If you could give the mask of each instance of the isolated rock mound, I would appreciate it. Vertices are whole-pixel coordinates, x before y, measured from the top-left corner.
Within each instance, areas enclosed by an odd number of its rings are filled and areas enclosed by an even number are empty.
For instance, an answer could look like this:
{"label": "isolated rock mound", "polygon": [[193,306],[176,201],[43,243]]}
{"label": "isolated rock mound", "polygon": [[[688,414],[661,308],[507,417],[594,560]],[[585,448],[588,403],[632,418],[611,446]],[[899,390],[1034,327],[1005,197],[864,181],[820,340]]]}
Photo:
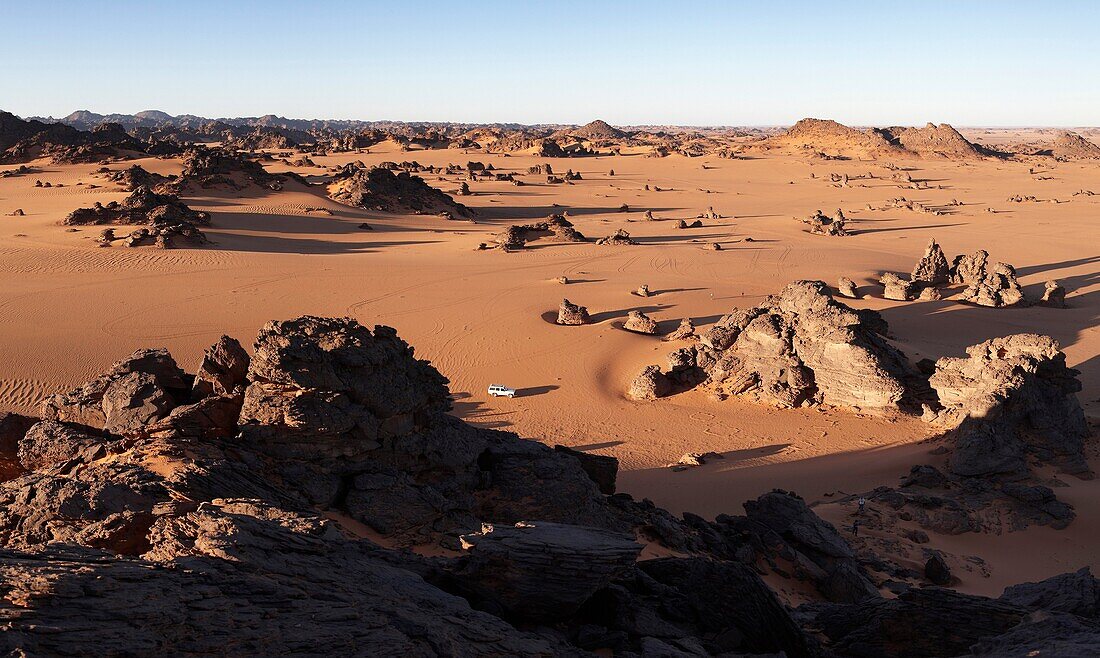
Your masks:
{"label": "isolated rock mound", "polygon": [[591,320],[588,311],[586,307],[574,304],[567,299],[563,299],[559,308],[556,322],[560,325],[570,325],[572,326],[590,324]]}
{"label": "isolated rock mound", "polygon": [[587,238],[574,228],[573,224],[561,214],[555,214],[549,216],[545,221],[523,225],[510,225],[497,239],[498,246],[508,251],[522,249],[529,242],[545,238],[550,241],[557,242],[588,242]]}
{"label": "isolated rock mound", "polygon": [[1034,334],[1019,334],[990,340],[968,348],[966,358],[944,357],[939,360],[930,381],[944,409],[940,417],[955,426],[954,435],[955,448],[950,460],[951,471],[960,475],[1026,474],[1028,455],[1056,464],[1067,472],[1083,475],[1089,473],[1083,443],[1088,431],[1083,411],[1076,397],[1081,387],[1076,370],[1066,367],[1065,356],[1052,338]]}
{"label": "isolated rock mound", "polygon": [[638,243],[630,237],[629,233],[622,229],[617,229],[614,233],[609,236],[597,239],[595,244],[600,245],[625,246],[628,245],[637,245]]}
{"label": "isolated rock mound", "polygon": [[835,217],[830,217],[825,215],[819,210],[804,221],[809,227],[809,232],[815,234],[833,236],[846,236],[850,235],[846,228],[846,219],[842,211],[838,209]]}
{"label": "isolated rock mound", "polygon": [[446,212],[459,217],[469,217],[473,212],[464,205],[456,202],[449,195],[429,185],[421,178],[404,171],[396,173],[388,169],[380,167],[364,169],[349,163],[329,187],[329,196],[336,201],[348,205],[386,212],[423,214],[435,214]]}
{"label": "isolated rock mound", "polygon": [[920,285],[929,286],[944,286],[950,281],[951,268],[943,251],[934,239],[930,239],[924,254],[915,266],[910,280]]}
{"label": "isolated rock mound", "polygon": [[655,335],[658,330],[658,324],[644,313],[637,310],[629,310],[627,318],[623,325],[623,329],[636,333],[651,335]]}
{"label": "isolated rock mound", "polygon": [[975,278],[960,295],[959,300],[982,306],[998,308],[1018,305],[1023,303],[1025,299],[1014,268],[1006,263],[998,262],[983,268],[984,272],[979,278]]}
{"label": "isolated rock mound", "polygon": [[877,131],[891,143],[898,145],[906,150],[924,157],[942,157],[956,159],[977,158],[987,154],[983,148],[966,140],[958,131],[948,124],[937,124],[929,123],[922,127],[894,127],[881,129]]}
{"label": "isolated rock mound", "polygon": [[144,225],[144,228],[138,229],[123,237],[116,237],[113,231],[105,231],[98,242],[104,246],[110,245],[113,241],[125,239],[128,246],[136,246],[151,242],[162,248],[170,247],[177,241],[201,245],[208,241],[198,226],[210,225],[210,213],[193,210],[174,195],[156,193],[146,187],[137,187],[125,200],[104,205],[97,202],[93,207],[77,209],[64,219],[62,224],[68,226],[103,225]]}
{"label": "isolated rock mound", "polygon": [[807,404],[824,404],[874,410],[896,409],[907,397],[908,381],[917,375],[905,356],[882,337],[886,322],[865,312],[858,312],[832,299],[824,283],[819,281],[798,281],[787,286],[782,293],[768,297],[759,307],[737,310],[725,316],[703,334],[696,352],[694,366],[706,373],[709,384],[723,394],[744,395],[778,406],[795,407]]}
{"label": "isolated rock mound", "polygon": [[640,372],[631,383],[628,392],[628,396],[637,400],[651,400],[668,396],[672,389],[671,382],[658,365],[648,365]]}
{"label": "isolated rock mound", "polygon": [[766,146],[793,148],[831,154],[854,155],[888,154],[899,150],[880,134],[873,131],[862,131],[841,124],[835,121],[807,118],[799,121],[785,132],[765,141]]}
{"label": "isolated rock mound", "polygon": [[1082,159],[1100,159],[1100,147],[1075,132],[1065,131],[1059,134],[1054,143],[1051,153],[1054,157],[1065,160]]}

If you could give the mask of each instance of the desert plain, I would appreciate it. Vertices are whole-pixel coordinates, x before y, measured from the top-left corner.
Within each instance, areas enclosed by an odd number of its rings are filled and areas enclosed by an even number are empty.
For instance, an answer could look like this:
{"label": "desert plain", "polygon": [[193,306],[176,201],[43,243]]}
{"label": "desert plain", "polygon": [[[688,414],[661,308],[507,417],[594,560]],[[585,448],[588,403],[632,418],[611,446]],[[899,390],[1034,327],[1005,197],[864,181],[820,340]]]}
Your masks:
{"label": "desert plain", "polygon": [[[848,529],[858,517],[853,495],[896,485],[914,463],[944,467],[943,429],[916,415],[815,403],[784,408],[696,386],[648,401],[628,395],[635,375],[686,342],[665,339],[686,317],[700,335],[734,310],[752,308],[797,280],[821,280],[833,291],[842,276],[854,281],[858,297],[836,299],[855,309],[877,310],[889,325],[887,337],[912,362],[964,356],[967,347],[1003,336],[1026,333],[1052,336],[1080,378],[1079,400],[1091,433],[1100,417],[1100,195],[1100,159],[1052,156],[1058,130],[959,128],[975,153],[881,150],[829,126],[811,126],[792,136],[784,127],[706,132],[707,149],[657,148],[629,132],[592,125],[558,129],[585,150],[552,157],[487,129],[445,142],[387,137],[353,148],[225,145],[259,162],[281,184],[191,186],[179,196],[192,210],[209,213],[205,244],[144,245],[100,244],[100,226],[63,224],[74,209],[125,201],[131,192],[103,172],[137,166],[164,177],[184,173],[184,156],[136,154],[70,164],[42,154],[22,162],[31,172],[0,178],[0,410],[35,416],[43,398],[78,387],[138,348],[166,347],[181,365],[195,364],[223,333],[246,341],[271,320],[309,315],[353,318],[365,326],[389,325],[450,381],[454,416],[479,426],[619,460],[617,491],[708,519],[740,512],[742,503],[772,489],[795,491],[858,551],[898,537],[899,526]],[[927,546],[943,553],[959,592],[996,597],[1012,583],[1039,580],[1091,564],[1100,552],[1100,483],[1043,465],[1036,472],[1076,514],[1067,527],[1005,524],[984,532],[928,533]],[[941,298],[885,299],[881,274],[911,272],[931,239],[951,258],[981,250],[1014,268],[1027,303],[997,308],[961,301],[962,285],[944,285]],[[469,217],[381,210],[344,204],[329,194],[340,169],[411,162],[411,173],[470,209]],[[544,236],[510,250],[497,244],[509,226],[536,222],[560,213],[590,241],[569,243]],[[841,236],[811,232],[807,217],[840,211],[846,220]],[[563,297],[588,308],[590,323],[565,327],[555,322]],[[771,576],[767,582],[791,605],[807,600],[804,585]],[[630,311],[640,311],[658,324],[654,336],[623,330]],[[1065,288],[1064,308],[1038,303],[1049,280]],[[718,453],[697,466],[676,467],[688,453]],[[650,131],[680,146],[689,130]],[[515,388],[515,398],[489,396],[492,382]],[[632,244],[596,244],[617,231],[626,231]],[[1089,437],[1085,456],[1095,469],[1098,444]],[[924,567],[917,545],[909,544],[913,566]],[[1076,129],[1083,139],[1100,139],[1098,130]],[[675,554],[671,549],[649,546],[652,556]],[[139,227],[115,223],[118,236]]]}

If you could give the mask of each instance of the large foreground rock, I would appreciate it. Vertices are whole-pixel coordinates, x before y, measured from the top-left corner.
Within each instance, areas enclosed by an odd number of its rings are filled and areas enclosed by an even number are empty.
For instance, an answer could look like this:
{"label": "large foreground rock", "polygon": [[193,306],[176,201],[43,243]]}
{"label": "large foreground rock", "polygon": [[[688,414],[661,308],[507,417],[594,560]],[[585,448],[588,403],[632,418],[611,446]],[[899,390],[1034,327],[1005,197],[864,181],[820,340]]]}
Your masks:
{"label": "large foreground rock", "polygon": [[966,358],[945,357],[938,361],[930,382],[944,408],[942,418],[955,426],[955,446],[950,468],[959,475],[1022,474],[1027,472],[1027,455],[1032,454],[1044,461],[1054,462],[1068,472],[1084,475],[1089,471],[1084,452],[1084,439],[1088,434],[1087,424],[1076,394],[1081,388],[1077,371],[1066,366],[1066,358],[1055,341],[1049,337],[1032,334],[1019,334],[990,340],[968,348]]}
{"label": "large foreground rock", "polygon": [[460,573],[456,575],[461,588],[498,604],[510,615],[534,621],[558,620],[570,616],[597,591],[631,568],[642,547],[632,536],[600,529],[551,523],[521,523],[510,526],[486,524],[479,533],[462,536],[462,545],[469,555]]}

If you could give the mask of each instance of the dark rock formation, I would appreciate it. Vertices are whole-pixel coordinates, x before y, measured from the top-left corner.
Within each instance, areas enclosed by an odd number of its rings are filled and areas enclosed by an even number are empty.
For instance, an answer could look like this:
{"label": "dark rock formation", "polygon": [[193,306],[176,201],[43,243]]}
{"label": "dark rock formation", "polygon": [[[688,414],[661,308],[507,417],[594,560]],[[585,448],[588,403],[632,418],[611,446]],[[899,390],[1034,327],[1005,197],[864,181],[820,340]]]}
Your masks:
{"label": "dark rock formation", "polygon": [[966,358],[944,357],[938,361],[930,382],[944,408],[940,418],[953,425],[954,451],[951,457],[951,470],[961,476],[1027,473],[1027,455],[1032,454],[1041,460],[1055,463],[1068,472],[1084,475],[1089,472],[1082,445],[1089,430],[1075,393],[1081,389],[1077,371],[1066,367],[1064,355],[1051,337],[1029,334],[1019,334],[990,340],[968,348]]}
{"label": "dark rock formation", "polygon": [[468,554],[455,577],[461,589],[499,605],[507,616],[533,621],[561,620],[572,615],[594,594],[631,569],[642,547],[632,536],[600,529],[551,523],[520,523],[511,526],[486,524],[480,532],[462,536],[462,545]]}
{"label": "dark rock formation", "polygon": [[1033,610],[1042,610],[1069,613],[1086,618],[1100,620],[1100,580],[1092,575],[1089,567],[1085,567],[1075,572],[1062,574],[1037,583],[1023,583],[1006,588],[999,600]]}
{"label": "dark rock formation", "polygon": [[421,178],[404,171],[395,174],[388,169],[377,167],[365,169],[349,163],[334,179],[329,189],[329,197],[341,203],[386,212],[423,214],[447,212],[459,217],[468,217],[473,214],[471,210],[445,193],[429,185]]}

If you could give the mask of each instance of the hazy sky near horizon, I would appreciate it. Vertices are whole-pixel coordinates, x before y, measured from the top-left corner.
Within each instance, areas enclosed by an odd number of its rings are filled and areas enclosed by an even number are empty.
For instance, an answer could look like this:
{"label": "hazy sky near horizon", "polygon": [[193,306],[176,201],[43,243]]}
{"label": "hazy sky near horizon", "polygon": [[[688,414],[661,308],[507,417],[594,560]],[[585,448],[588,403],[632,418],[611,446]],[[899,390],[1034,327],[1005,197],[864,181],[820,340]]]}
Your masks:
{"label": "hazy sky near horizon", "polygon": [[859,125],[910,124],[1100,126],[1100,2],[1089,1],[765,2],[633,2],[489,0],[355,2],[225,1],[5,1],[0,12],[5,29],[0,44],[0,108],[20,115],[63,116],[76,109],[125,114],[150,109],[215,117],[279,114],[286,117],[582,124],[598,116],[614,124],[747,125],[788,124],[807,115]]}

